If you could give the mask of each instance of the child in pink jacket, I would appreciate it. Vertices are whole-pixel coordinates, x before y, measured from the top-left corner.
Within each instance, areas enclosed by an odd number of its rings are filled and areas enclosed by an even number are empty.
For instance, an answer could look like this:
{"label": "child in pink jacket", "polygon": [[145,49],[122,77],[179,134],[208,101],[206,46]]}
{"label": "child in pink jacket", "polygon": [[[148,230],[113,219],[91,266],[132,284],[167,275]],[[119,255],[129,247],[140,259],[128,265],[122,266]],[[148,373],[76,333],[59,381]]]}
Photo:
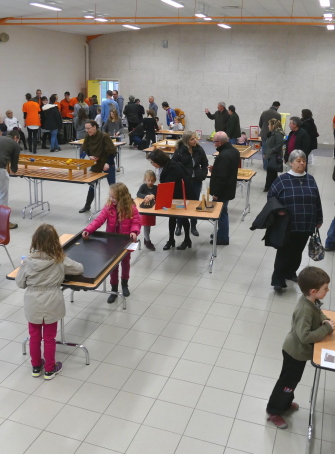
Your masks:
{"label": "child in pink jacket", "polygon": [[[128,189],[123,183],[119,182],[110,186],[109,199],[98,217],[88,225],[82,234],[84,238],[88,236],[99,228],[107,221],[106,232],[129,234],[132,240],[136,241],[141,229],[141,223],[138,211],[132,199]],[[128,253],[121,262],[122,269],[121,282],[123,295],[127,298],[130,294],[128,284],[130,269],[130,253]],[[118,265],[111,273],[111,284],[113,292],[118,292]],[[118,296],[112,293],[107,300],[109,304],[113,303]]]}

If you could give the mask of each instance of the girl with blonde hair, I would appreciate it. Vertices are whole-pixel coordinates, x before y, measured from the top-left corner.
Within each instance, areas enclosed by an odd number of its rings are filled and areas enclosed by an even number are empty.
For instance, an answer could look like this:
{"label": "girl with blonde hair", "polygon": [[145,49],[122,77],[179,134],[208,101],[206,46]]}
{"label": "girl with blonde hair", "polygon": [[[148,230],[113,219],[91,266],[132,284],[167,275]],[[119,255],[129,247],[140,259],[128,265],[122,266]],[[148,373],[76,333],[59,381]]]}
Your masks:
{"label": "girl with blonde hair", "polygon": [[111,136],[113,137],[117,137],[122,133],[123,129],[122,119],[120,119],[117,110],[114,108],[112,108],[109,113],[108,119],[107,120],[103,126],[102,131],[107,133]]}

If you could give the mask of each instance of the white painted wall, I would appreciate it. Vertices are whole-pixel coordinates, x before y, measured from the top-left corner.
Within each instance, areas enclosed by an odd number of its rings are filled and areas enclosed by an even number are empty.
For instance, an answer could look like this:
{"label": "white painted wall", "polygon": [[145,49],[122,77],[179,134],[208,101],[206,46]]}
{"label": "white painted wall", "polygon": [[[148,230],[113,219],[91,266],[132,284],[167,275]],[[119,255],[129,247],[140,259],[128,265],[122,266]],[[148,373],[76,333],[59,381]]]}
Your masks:
{"label": "white painted wall", "polygon": [[4,120],[6,110],[11,109],[23,126],[22,106],[25,101],[25,93],[30,92],[34,97],[37,88],[41,89],[43,94],[51,95],[56,92],[61,100],[65,91],[70,91],[71,95],[76,96],[81,89],[86,86],[85,79],[85,47],[86,37],[77,35],[46,30],[29,27],[0,26],[0,31],[8,34],[10,38],[7,43],[0,43],[0,111],[1,121]]}
{"label": "white painted wall", "polygon": [[[160,121],[166,117],[161,107],[162,101],[168,101],[172,107],[178,107],[185,111],[187,129],[201,129],[205,135],[213,131],[214,123],[205,116],[204,110],[207,106],[213,113],[219,100],[235,105],[243,127],[258,124],[260,114],[276,100],[281,102],[280,111],[300,116],[303,108],[311,109],[320,134],[319,143],[333,143],[332,122],[335,111],[334,97],[335,93],[334,73],[335,67],[335,33],[320,27],[282,26],[234,26],[230,31],[214,26],[171,26],[103,35],[90,42],[90,78],[115,78],[120,80],[120,93],[126,98],[131,94],[140,98],[146,109],[148,96],[153,94],[158,105]],[[168,40],[168,50],[162,47],[162,40]]]}

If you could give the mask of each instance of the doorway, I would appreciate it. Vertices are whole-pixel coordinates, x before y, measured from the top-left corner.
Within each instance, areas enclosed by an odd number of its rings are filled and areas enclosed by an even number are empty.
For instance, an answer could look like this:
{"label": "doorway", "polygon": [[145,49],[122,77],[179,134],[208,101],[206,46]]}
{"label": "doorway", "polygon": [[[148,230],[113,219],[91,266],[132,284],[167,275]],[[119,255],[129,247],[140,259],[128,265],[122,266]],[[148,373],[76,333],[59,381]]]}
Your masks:
{"label": "doorway", "polygon": [[87,81],[87,93],[88,97],[91,97],[92,95],[96,95],[98,99],[98,103],[101,105],[102,102],[107,99],[106,96],[106,92],[109,90],[113,91],[114,90],[119,90],[119,81],[117,80],[91,80]]}

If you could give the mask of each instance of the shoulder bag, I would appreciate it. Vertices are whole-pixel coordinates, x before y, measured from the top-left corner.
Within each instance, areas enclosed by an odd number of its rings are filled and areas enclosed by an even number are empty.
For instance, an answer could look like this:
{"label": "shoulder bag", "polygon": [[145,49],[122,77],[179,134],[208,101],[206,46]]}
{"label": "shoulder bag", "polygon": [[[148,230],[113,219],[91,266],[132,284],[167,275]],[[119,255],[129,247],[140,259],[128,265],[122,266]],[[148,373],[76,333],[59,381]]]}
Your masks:
{"label": "shoulder bag", "polygon": [[325,251],[321,241],[319,230],[318,231],[317,227],[315,232],[311,237],[309,242],[308,249],[309,256],[312,260],[317,261],[323,260],[325,255]]}

